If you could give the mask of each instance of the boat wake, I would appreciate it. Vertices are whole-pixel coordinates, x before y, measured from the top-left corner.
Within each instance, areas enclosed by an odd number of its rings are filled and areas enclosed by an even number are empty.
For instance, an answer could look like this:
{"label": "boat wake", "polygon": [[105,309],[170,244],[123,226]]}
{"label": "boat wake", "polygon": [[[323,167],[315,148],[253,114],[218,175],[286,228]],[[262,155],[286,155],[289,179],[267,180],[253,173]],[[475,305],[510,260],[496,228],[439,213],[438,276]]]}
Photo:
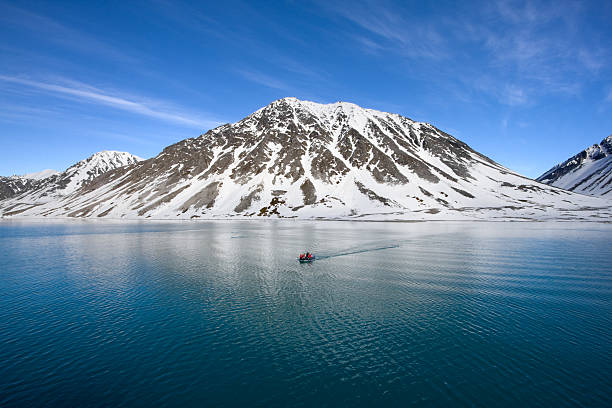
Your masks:
{"label": "boat wake", "polygon": [[357,248],[351,248],[343,250],[338,252],[332,253],[317,253],[317,260],[327,259],[344,256],[364,253],[389,249],[401,247],[399,243],[394,243],[396,244],[378,245],[367,247],[361,246]]}

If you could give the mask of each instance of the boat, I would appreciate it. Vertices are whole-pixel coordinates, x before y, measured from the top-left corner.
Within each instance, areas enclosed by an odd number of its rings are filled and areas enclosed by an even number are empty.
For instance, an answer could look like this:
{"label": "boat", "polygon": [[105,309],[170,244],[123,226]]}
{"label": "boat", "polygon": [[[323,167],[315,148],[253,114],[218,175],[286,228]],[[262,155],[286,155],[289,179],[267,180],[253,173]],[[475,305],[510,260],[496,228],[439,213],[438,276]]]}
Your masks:
{"label": "boat", "polygon": [[301,263],[308,263],[313,262],[316,258],[316,256],[311,254],[311,257],[309,258],[302,258],[298,257],[298,261]]}

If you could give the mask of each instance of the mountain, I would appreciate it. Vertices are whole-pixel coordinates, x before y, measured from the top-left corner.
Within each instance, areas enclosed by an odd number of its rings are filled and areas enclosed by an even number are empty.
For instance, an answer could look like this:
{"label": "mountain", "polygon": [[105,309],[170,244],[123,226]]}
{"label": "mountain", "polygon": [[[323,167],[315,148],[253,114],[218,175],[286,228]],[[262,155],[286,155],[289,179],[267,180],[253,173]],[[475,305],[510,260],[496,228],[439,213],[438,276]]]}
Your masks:
{"label": "mountain", "polygon": [[235,123],[223,125],[194,138],[186,139],[167,147],[156,157],[109,171],[69,194],[43,202],[30,192],[0,202],[0,212],[5,216],[94,217],[171,219],[248,218],[266,217],[383,220],[453,219],[570,219],[608,217],[612,214],[610,201],[569,192],[520,176],[472,149],[464,143],[428,123],[418,122],[399,115],[377,111],[342,102],[324,105],[290,98],[278,100]]}
{"label": "mountain", "polygon": [[562,163],[557,165],[540,176],[537,180],[544,183],[579,193],[600,196],[612,197],[612,134],[606,138],[602,140],[600,144],[595,144]]}
{"label": "mountain", "polygon": [[3,200],[7,198],[12,197],[27,190],[30,190],[40,180],[60,173],[54,170],[47,169],[40,172],[32,173],[20,176],[14,175],[15,176],[6,177],[0,176],[0,200]]}
{"label": "mountain", "polygon": [[57,176],[55,183],[59,187],[55,190],[61,195],[67,195],[72,193],[101,175],[115,169],[133,164],[143,160],[143,159],[126,152],[112,151],[101,151],[75,164]]}
{"label": "mountain", "polygon": [[23,175],[22,177],[30,179],[39,180],[61,173],[57,171],[50,169],[46,169],[39,172],[31,173]]}
{"label": "mountain", "polygon": [[31,188],[35,180],[24,177],[18,176],[14,176],[6,177],[0,176],[0,201],[14,196]]}
{"label": "mountain", "polygon": [[48,170],[23,176],[0,177],[0,211],[5,215],[18,214],[24,207],[23,202],[27,203],[25,207],[34,208],[50,203],[54,203],[63,197],[71,194],[90,183],[95,179],[106,172],[142,161],[142,159],[127,152],[107,151],[102,151],[76,163],[61,173]]}

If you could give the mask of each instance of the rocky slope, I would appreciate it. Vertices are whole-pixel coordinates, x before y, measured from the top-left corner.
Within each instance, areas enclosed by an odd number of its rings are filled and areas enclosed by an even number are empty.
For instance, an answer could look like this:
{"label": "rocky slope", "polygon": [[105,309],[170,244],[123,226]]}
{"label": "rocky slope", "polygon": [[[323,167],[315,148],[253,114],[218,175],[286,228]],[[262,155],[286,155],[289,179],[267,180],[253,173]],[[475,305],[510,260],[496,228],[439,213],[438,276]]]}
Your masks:
{"label": "rocky slope", "polygon": [[29,189],[33,187],[32,186],[36,180],[25,177],[18,176],[14,176],[6,177],[0,176],[0,200],[3,200],[12,197]]}
{"label": "rocky slope", "polygon": [[[90,183],[96,178],[111,170],[137,163],[143,159],[125,152],[109,151],[102,151],[78,162],[61,173],[52,171],[45,171],[24,176],[0,177],[0,211],[4,215],[14,215],[22,213],[24,208],[34,209],[49,203],[54,203],[71,194]],[[4,191],[6,196],[1,196]]]}
{"label": "rocky slope", "polygon": [[606,138],[602,140],[600,144],[595,144],[562,163],[557,165],[536,179],[540,182],[584,194],[599,196],[603,196],[612,198],[612,134]]}
{"label": "rocky slope", "polygon": [[54,170],[48,169],[39,172],[22,175],[21,176],[15,175],[8,177],[0,176],[0,200],[6,199],[32,189],[39,181],[60,173]]}
{"label": "rocky slope", "polygon": [[176,219],[246,217],[320,218],[406,220],[429,219],[480,219],[589,218],[610,217],[610,201],[576,194],[542,184],[521,176],[494,162],[448,134],[427,123],[417,122],[402,116],[363,108],[349,103],[320,104],[286,98],[274,102],[236,123],[223,125],[195,138],[186,139],[166,148],[157,157],[107,172],[70,194],[42,203],[29,193],[0,202],[0,211],[5,216],[45,216]]}

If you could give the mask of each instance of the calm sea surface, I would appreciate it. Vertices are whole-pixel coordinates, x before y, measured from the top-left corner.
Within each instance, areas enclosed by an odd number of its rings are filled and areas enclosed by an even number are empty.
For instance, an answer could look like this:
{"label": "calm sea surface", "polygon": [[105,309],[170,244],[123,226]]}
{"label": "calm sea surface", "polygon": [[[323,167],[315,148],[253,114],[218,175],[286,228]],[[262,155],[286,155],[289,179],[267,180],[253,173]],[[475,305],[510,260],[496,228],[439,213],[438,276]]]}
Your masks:
{"label": "calm sea surface", "polygon": [[[171,406],[407,406],[612,406],[612,225],[557,223],[380,223],[319,222],[217,222],[169,223],[55,222],[25,223],[0,221],[0,407]],[[298,264],[296,254],[309,249],[321,258],[312,264]]]}

